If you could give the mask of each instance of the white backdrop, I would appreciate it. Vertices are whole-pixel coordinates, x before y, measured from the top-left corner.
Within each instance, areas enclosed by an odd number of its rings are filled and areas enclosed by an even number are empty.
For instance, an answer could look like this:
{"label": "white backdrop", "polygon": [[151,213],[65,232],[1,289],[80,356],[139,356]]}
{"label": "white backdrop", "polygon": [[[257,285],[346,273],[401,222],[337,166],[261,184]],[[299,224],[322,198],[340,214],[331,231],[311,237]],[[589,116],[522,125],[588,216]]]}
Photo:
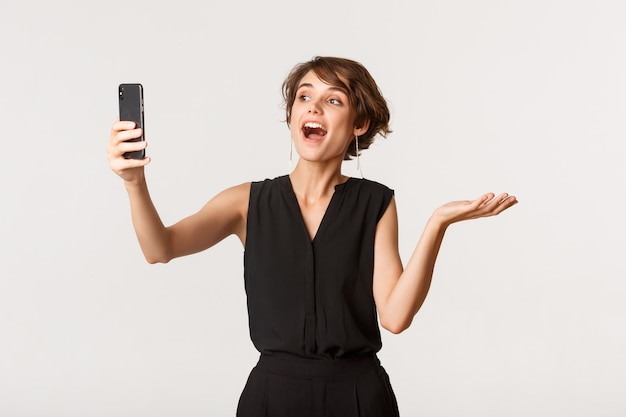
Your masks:
{"label": "white backdrop", "polygon": [[[445,238],[430,295],[410,329],[398,336],[385,333],[381,358],[391,377],[403,416],[626,416],[626,292],[624,196],[626,172],[622,150],[626,123],[626,5],[622,0],[332,1],[109,1],[105,2],[1,0],[0,7],[0,120],[1,124],[0,285],[0,416],[231,416],[257,354],[248,338],[240,243],[232,237],[211,250],[162,265],[148,265],[142,257],[131,227],[127,198],[120,179],[109,170],[104,151],[111,124],[117,116],[117,84],[140,81],[145,87],[146,130],[153,162],[147,169],[150,190],[164,221],[169,224],[199,209],[212,195],[232,184],[282,175],[288,171],[289,133],[282,120],[280,84],[292,66],[320,54],[358,59],[371,71],[391,105],[393,134],[366,151],[362,160],[365,175],[396,190],[401,230],[401,253],[406,262],[432,209],[450,200],[474,198],[488,191],[513,193],[521,203],[499,217],[454,225]],[[354,162],[348,162],[344,173],[357,176]]]}

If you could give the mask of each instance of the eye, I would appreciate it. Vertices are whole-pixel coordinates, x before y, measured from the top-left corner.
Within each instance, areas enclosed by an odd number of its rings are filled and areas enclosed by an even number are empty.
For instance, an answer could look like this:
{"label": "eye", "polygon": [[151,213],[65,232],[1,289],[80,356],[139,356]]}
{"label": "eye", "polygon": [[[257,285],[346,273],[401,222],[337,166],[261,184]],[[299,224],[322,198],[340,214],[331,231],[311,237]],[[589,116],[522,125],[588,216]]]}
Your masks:
{"label": "eye", "polygon": [[332,98],[328,100],[330,104],[336,105],[340,105],[343,104],[341,100],[336,98]]}
{"label": "eye", "polygon": [[309,96],[305,94],[301,94],[298,96],[298,100],[301,101],[308,101],[310,100],[310,96]]}

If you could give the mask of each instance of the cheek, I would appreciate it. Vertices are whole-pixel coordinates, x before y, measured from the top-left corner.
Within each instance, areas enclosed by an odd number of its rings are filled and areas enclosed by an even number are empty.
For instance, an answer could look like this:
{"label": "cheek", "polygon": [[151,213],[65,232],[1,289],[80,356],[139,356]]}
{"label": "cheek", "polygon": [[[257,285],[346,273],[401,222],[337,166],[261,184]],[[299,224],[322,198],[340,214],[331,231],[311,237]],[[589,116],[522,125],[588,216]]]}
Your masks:
{"label": "cheek", "polygon": [[293,116],[290,122],[288,122],[288,127],[292,135],[298,130],[299,130],[297,126],[296,126],[294,122],[294,119]]}

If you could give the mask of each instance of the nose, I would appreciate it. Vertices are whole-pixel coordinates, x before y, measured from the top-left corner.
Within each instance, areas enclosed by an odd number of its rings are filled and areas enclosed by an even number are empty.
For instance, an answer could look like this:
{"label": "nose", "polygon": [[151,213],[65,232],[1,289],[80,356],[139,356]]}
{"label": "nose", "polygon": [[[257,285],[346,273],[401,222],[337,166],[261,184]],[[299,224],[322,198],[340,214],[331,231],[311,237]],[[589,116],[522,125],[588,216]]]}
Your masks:
{"label": "nose", "polygon": [[311,100],[309,104],[308,113],[317,114],[319,114],[321,111],[321,106],[319,106],[319,103],[315,100]]}

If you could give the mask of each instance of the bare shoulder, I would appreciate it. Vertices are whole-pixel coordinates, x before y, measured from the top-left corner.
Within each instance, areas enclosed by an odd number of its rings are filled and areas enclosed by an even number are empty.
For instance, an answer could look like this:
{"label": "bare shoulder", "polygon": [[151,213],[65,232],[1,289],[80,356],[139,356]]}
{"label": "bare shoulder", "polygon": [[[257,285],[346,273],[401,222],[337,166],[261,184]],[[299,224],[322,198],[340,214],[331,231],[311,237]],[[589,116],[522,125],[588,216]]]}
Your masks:
{"label": "bare shoulder", "polygon": [[246,182],[225,189],[219,193],[207,203],[207,206],[217,206],[225,208],[232,212],[232,211],[236,212],[245,218],[247,214],[251,184],[250,182]]}
{"label": "bare shoulder", "polygon": [[225,189],[216,196],[223,196],[226,198],[240,199],[243,198],[247,200],[249,197],[251,182],[243,182],[245,183],[238,184]]}
{"label": "bare shoulder", "polygon": [[240,184],[227,188],[218,194],[206,204],[202,210],[206,215],[216,219],[225,227],[222,237],[228,234],[233,234],[237,235],[243,244],[245,243],[247,218],[250,194],[251,182],[245,182]]}
{"label": "bare shoulder", "polygon": [[393,195],[390,200],[389,204],[386,209],[377,226],[377,236],[380,231],[385,231],[389,230],[395,234],[397,234],[398,223],[398,219],[396,201]]}
{"label": "bare shoulder", "polygon": [[230,235],[237,235],[241,241],[245,243],[245,236],[250,186],[250,183],[243,183],[223,190],[210,199],[199,211],[168,228],[172,241],[172,258],[202,251],[211,247]]}

